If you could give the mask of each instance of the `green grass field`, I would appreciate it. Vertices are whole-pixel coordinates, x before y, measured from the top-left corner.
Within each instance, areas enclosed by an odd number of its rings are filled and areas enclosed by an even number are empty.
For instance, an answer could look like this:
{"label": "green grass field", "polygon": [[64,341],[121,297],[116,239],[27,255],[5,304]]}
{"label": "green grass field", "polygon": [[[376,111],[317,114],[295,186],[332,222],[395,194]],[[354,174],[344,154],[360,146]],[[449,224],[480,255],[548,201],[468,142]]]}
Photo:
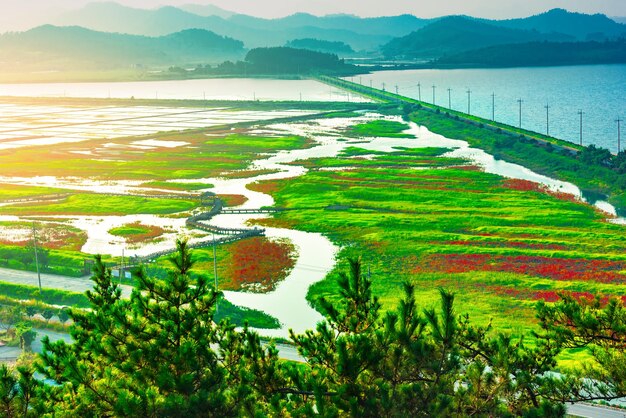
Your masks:
{"label": "green grass field", "polygon": [[[353,167],[348,171],[309,171],[304,177],[273,182],[265,187],[273,193],[278,205],[299,210],[283,212],[275,216],[277,224],[286,223],[306,231],[326,233],[342,249],[334,273],[310,289],[308,297],[313,304],[322,296],[332,299],[340,298],[335,280],[336,272],[345,269],[347,257],[361,257],[372,276],[374,292],[386,307],[393,307],[402,293],[402,282],[409,281],[416,284],[418,300],[422,306],[429,306],[438,302],[438,288],[443,287],[456,292],[458,301],[457,312],[467,312],[477,322],[485,324],[491,321],[497,330],[520,335],[532,330],[534,322],[534,305],[539,300],[555,300],[557,292],[565,291],[582,296],[594,295],[623,297],[626,293],[626,232],[623,227],[606,222],[603,216],[587,205],[545,192],[529,182],[509,180],[466,167],[455,166],[458,162],[441,159],[438,169],[410,170],[401,159],[395,160],[389,155],[379,155],[365,164],[358,158],[359,151],[350,150],[356,157],[342,156],[340,165]],[[431,166],[434,151],[403,150],[412,157],[411,165],[418,166],[421,159]],[[320,159],[306,162],[309,167],[335,166],[333,159]]]}
{"label": "green grass field", "polygon": [[45,203],[34,203],[18,204],[0,207],[0,214],[28,216],[37,215],[119,215],[142,214],[171,214],[190,210],[197,206],[196,202],[178,199],[154,198],[149,198],[133,196],[117,196],[86,194],[76,194],[57,202]]}

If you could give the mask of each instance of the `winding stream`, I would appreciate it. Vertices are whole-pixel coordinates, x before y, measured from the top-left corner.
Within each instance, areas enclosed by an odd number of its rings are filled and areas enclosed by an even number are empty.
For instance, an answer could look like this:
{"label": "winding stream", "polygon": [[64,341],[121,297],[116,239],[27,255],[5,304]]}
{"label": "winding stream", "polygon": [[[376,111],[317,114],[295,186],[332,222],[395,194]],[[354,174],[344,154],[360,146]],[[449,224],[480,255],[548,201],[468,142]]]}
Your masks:
{"label": "winding stream", "polygon": [[[304,166],[286,165],[295,161],[323,157],[335,157],[348,146],[356,146],[373,151],[391,152],[398,147],[416,148],[431,147],[443,147],[452,149],[446,156],[466,159],[488,172],[509,178],[522,179],[540,183],[552,190],[571,194],[583,200],[582,193],[576,185],[540,175],[522,166],[495,159],[489,154],[479,149],[471,148],[466,141],[445,138],[411,122],[407,132],[416,138],[361,138],[357,140],[342,140],[341,132],[347,127],[383,117],[377,114],[368,113],[356,118],[325,119],[296,123],[270,125],[258,129],[250,134],[275,135],[299,135],[309,138],[316,143],[312,148],[277,152],[253,163],[248,170],[272,170],[276,172],[246,178],[234,179],[212,178],[181,180],[171,180],[175,182],[203,183],[215,185],[210,190],[218,194],[232,194],[243,195],[248,199],[240,208],[257,208],[274,205],[274,200],[270,195],[249,190],[247,185],[259,181],[298,177],[308,172]],[[286,279],[279,283],[273,291],[266,293],[224,292],[227,299],[237,305],[261,310],[277,318],[283,326],[276,330],[259,330],[262,335],[287,337],[289,328],[298,334],[313,328],[323,317],[306,302],[306,295],[311,285],[325,278],[335,265],[335,258],[339,248],[323,235],[281,228],[266,228],[266,236],[270,239],[289,239],[295,246],[298,253],[295,266]],[[113,227],[138,221],[144,224],[166,227],[170,230],[161,241],[127,251],[127,255],[140,255],[171,247],[176,235],[194,233],[191,242],[206,237],[206,232],[185,230],[184,219],[152,215],[128,215],[130,216],[71,217],[71,224],[87,231],[89,238],[82,250],[88,253],[119,255],[123,240],[109,235],[108,231]],[[63,179],[54,185],[88,191],[100,192],[112,190],[123,193],[137,192],[139,183],[119,182],[102,183]],[[256,214],[220,214],[211,219],[211,224],[231,228],[249,227],[249,221],[267,216]],[[607,202],[595,202],[597,207],[612,217],[611,222],[626,223],[626,219],[614,217],[615,209]],[[41,185],[42,179],[22,179],[0,178],[0,183],[13,183]],[[17,220],[17,217],[0,217],[0,220]],[[400,121],[398,117],[385,117],[386,119]],[[45,178],[45,184],[53,183],[50,178]]]}

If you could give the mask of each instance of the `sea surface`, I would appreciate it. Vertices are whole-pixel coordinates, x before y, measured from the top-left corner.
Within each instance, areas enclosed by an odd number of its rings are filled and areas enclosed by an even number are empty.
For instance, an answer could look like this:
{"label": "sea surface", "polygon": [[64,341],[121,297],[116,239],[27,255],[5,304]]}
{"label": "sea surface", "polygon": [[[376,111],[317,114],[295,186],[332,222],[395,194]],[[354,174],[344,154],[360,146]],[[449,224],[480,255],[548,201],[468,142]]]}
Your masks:
{"label": "sea surface", "polygon": [[218,79],[209,79],[120,82],[61,83],[0,84],[0,96],[107,98],[165,99],[198,100],[275,100],[330,101],[371,101],[364,98],[353,95],[313,80],[285,80],[254,78],[230,78]]}
{"label": "sea surface", "polygon": [[[422,101],[433,103],[433,84],[435,88],[435,104],[446,107],[450,106],[455,110],[467,112],[468,106],[467,90],[471,90],[470,97],[470,113],[488,119],[492,119],[492,94],[495,94],[495,120],[519,127],[519,99],[521,99],[522,127],[541,133],[546,133],[546,120],[548,116],[550,135],[576,143],[580,142],[580,111],[582,111],[582,139],[584,145],[593,144],[617,152],[617,118],[626,119],[626,64],[606,65],[493,69],[418,70],[384,71],[353,77],[352,81],[379,88],[385,83],[386,90],[394,92],[397,85],[399,94],[418,99],[418,82],[420,86]],[[626,122],[621,121],[621,149],[626,148]],[[547,117],[545,105],[550,105]]]}

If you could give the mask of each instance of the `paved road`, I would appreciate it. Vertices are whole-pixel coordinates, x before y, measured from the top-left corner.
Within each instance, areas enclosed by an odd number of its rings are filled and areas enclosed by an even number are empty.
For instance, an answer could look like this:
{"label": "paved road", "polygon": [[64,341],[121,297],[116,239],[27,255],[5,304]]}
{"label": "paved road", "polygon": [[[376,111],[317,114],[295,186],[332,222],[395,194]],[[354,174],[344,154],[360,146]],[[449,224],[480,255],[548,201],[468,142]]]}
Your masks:
{"label": "paved road", "polygon": [[[41,282],[43,288],[58,289],[82,293],[93,288],[93,283],[88,276],[79,278],[64,276],[49,274],[41,274]],[[35,272],[24,271],[0,268],[0,281],[24,285],[38,286],[38,278]],[[122,290],[123,295],[128,296],[130,294],[132,287],[123,285]]]}
{"label": "paved road", "polygon": [[567,405],[568,414],[570,414],[578,417],[589,418],[626,418],[626,410],[618,410],[600,407],[593,406],[585,404],[576,404],[572,405]]}
{"label": "paved road", "polygon": [[[34,329],[37,333],[36,339],[32,345],[33,351],[40,354],[43,350],[43,345],[41,341],[47,335],[53,343],[59,340],[63,340],[67,342],[71,342],[70,334],[40,329]],[[18,347],[8,347],[0,347],[0,364],[4,361],[12,361],[17,359],[21,353],[21,349]]]}

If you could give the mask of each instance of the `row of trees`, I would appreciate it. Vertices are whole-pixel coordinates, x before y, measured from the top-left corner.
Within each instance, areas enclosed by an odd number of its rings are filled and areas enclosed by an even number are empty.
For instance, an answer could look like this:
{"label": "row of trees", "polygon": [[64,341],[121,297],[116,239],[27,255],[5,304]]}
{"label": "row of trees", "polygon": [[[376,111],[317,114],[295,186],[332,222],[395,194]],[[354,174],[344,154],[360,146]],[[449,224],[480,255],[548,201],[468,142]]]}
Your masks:
{"label": "row of trees", "polygon": [[[430,416],[564,416],[564,401],[587,399],[611,399],[626,395],[626,312],[621,302],[580,301],[565,297],[555,305],[539,304],[538,315],[543,331],[531,342],[470,324],[470,319],[454,311],[454,295],[442,289],[439,309],[419,309],[411,284],[405,285],[405,296],[394,311],[383,312],[358,259],[350,261],[350,270],[338,278],[344,302],[338,305],[321,300],[326,319],[313,330],[291,337],[307,364],[281,361],[274,346],[262,344],[257,334],[247,329],[237,330],[229,322],[214,323],[213,316],[219,296],[204,277],[192,283],[189,274],[193,264],[186,242],[178,242],[178,253],[170,259],[176,268],[166,280],[153,279],[140,269],[137,274],[137,286],[129,299],[121,299],[121,291],[99,258],[95,264],[95,290],[87,293],[93,308],[87,311],[72,311],[74,344],[47,342],[36,370],[59,385],[46,385],[32,378],[32,369],[24,368],[11,372],[5,367],[0,368],[0,416],[139,416],[146,417],[189,416]],[[595,360],[580,374],[555,375],[556,357],[568,347],[590,347]]]}
{"label": "row of trees", "polygon": [[347,64],[335,54],[303,49],[287,47],[272,47],[270,48],[256,48],[249,51],[246,56],[244,61],[226,61],[213,68],[209,65],[199,66],[190,72],[179,67],[171,67],[168,71],[181,74],[212,75],[304,75],[317,74],[350,75],[358,73],[358,69],[353,65]]}

